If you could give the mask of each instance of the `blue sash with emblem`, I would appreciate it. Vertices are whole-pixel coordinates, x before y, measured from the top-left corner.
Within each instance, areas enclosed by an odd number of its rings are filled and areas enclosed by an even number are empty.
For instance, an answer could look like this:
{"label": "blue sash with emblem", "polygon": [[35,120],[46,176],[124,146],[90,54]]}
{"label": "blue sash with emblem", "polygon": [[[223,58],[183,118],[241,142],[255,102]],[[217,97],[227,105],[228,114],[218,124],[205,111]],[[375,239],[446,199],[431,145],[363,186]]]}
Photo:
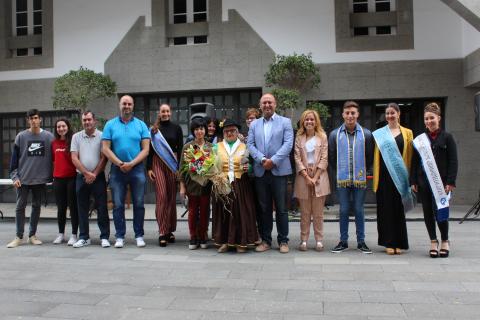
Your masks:
{"label": "blue sash with emblem", "polygon": [[152,146],[155,152],[159,157],[167,166],[171,171],[175,173],[178,169],[178,164],[173,152],[169,145],[159,130],[158,129],[157,133],[151,133],[152,138],[151,141]]}

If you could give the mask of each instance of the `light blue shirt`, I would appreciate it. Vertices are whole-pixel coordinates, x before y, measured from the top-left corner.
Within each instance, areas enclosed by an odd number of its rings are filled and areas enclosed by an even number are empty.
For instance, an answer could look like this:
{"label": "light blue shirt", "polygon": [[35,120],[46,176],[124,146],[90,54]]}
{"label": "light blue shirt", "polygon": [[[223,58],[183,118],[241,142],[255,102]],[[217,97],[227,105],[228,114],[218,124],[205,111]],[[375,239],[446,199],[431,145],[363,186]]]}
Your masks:
{"label": "light blue shirt", "polygon": [[118,116],[108,121],[104,128],[102,140],[110,140],[113,153],[122,161],[127,162],[132,161],[141,151],[141,141],[145,139],[150,139],[150,133],[145,123],[141,120],[134,117],[126,123]]}
{"label": "light blue shirt", "polygon": [[273,126],[273,122],[275,121],[276,113],[274,113],[269,120],[263,118],[264,124],[264,129],[265,145],[268,145],[270,141],[271,137],[272,128]]}

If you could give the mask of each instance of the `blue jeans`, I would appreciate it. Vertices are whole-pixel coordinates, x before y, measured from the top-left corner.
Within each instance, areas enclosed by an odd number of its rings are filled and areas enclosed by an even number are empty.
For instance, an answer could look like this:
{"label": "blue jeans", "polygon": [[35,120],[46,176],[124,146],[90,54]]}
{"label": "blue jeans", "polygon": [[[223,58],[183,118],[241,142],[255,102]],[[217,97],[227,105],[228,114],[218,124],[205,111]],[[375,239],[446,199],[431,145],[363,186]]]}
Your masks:
{"label": "blue jeans", "polygon": [[275,216],[277,231],[277,240],[279,244],[284,243],[288,243],[289,239],[288,238],[289,229],[288,220],[288,213],[286,207],[287,176],[275,176],[269,171],[265,171],[265,174],[261,177],[255,177],[255,189],[260,209],[260,211],[257,215],[259,234],[263,241],[271,245],[272,241],[273,217],[272,199],[275,204],[276,212]]}
{"label": "blue jeans", "polygon": [[125,210],[125,198],[128,184],[130,187],[131,195],[133,206],[133,226],[135,238],[144,236],[144,218],[145,214],[144,201],[145,186],[146,180],[144,167],[143,163],[140,163],[127,173],[123,173],[117,166],[112,165],[110,175],[109,184],[111,189],[114,205],[113,214],[113,218],[116,231],[115,237],[118,239],[124,239],[126,231]]}
{"label": "blue jeans", "polygon": [[348,240],[349,214],[352,202],[355,215],[355,223],[356,227],[357,243],[363,243],[365,240],[365,230],[364,207],[364,203],[366,191],[366,188],[362,188],[348,187],[344,188],[338,187],[337,190],[337,195],[339,200],[340,208],[340,241],[347,242]]}
{"label": "blue jeans", "polygon": [[78,210],[79,220],[79,238],[85,240],[89,239],[89,221],[90,199],[92,194],[95,202],[95,206],[97,213],[97,221],[100,232],[100,239],[108,239],[110,234],[109,219],[107,207],[107,195],[105,174],[102,171],[97,177],[93,183],[89,184],[86,183],[82,174],[77,174],[76,181],[76,190]]}

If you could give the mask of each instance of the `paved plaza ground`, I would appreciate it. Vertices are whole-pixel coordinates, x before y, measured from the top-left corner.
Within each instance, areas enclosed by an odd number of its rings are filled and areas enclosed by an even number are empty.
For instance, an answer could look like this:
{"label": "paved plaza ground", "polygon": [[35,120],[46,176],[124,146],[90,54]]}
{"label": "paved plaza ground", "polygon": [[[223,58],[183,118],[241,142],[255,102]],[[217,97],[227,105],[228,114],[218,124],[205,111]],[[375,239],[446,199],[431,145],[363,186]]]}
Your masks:
{"label": "paved plaza ground", "polygon": [[[157,247],[156,222],[150,220],[145,223],[147,247],[139,249],[133,244],[131,220],[127,226],[127,245],[124,249],[100,248],[96,223],[91,224],[93,243],[88,247],[76,249],[62,245],[50,244],[58,232],[55,219],[48,219],[47,209],[39,225],[38,235],[45,243],[41,246],[24,245],[15,249],[8,249],[4,246],[13,238],[15,227],[9,204],[0,204],[7,217],[0,222],[0,319],[219,319],[478,319],[480,315],[480,221],[469,221],[459,225],[457,220],[451,223],[451,257],[446,259],[432,259],[428,257],[429,242],[424,224],[417,212],[408,223],[410,251],[398,256],[386,256],[376,242],[376,221],[366,222],[367,243],[374,252],[370,256],[353,249],[339,254],[313,251],[301,252],[294,250],[299,240],[299,222],[290,222],[291,253],[283,255],[276,250],[260,253],[250,252],[243,254],[234,253],[218,254],[214,248],[191,251],[187,249],[188,228],[186,221],[178,221],[177,243],[164,248]],[[328,249],[338,242],[338,227],[334,211],[329,211],[325,225],[325,244]],[[355,247],[355,226],[350,222],[350,246]],[[465,212],[463,207],[454,209],[452,216],[459,219]],[[147,217],[152,214],[149,207]]]}

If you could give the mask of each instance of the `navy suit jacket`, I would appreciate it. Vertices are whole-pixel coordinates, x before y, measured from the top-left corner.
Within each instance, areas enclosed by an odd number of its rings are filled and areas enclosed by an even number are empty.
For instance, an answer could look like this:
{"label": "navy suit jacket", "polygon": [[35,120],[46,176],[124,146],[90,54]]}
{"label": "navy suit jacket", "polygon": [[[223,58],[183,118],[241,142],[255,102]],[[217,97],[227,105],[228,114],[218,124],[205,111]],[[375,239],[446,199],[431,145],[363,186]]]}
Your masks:
{"label": "navy suit jacket", "polygon": [[293,146],[293,130],[290,118],[288,118],[275,114],[272,125],[271,138],[267,146],[265,146],[264,127],[264,117],[260,118],[251,123],[249,130],[247,142],[248,150],[254,161],[253,169],[256,177],[262,177],[265,172],[261,162],[263,158],[272,159],[274,166],[271,171],[274,176],[283,176],[291,174],[292,170],[289,156]]}

